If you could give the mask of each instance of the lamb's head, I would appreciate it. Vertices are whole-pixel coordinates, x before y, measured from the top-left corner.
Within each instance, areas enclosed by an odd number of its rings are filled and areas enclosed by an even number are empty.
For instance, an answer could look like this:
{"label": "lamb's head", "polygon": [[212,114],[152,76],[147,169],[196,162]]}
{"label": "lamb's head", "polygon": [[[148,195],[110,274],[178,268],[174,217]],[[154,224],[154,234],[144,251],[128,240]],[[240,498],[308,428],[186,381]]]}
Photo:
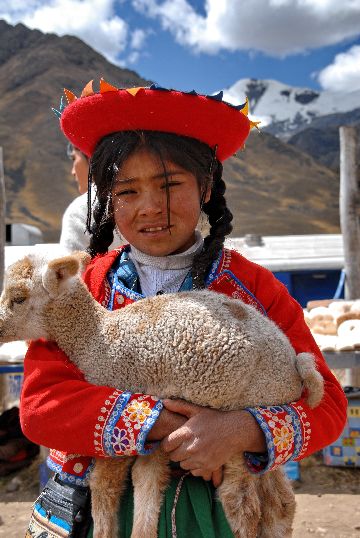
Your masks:
{"label": "lamb's head", "polygon": [[85,252],[77,252],[70,255],[48,261],[44,260],[44,257],[37,254],[27,256],[11,265],[6,271],[3,291],[0,297],[0,343],[18,340],[26,340],[49,337],[47,329],[45,312],[50,303],[66,292],[91,258]]}

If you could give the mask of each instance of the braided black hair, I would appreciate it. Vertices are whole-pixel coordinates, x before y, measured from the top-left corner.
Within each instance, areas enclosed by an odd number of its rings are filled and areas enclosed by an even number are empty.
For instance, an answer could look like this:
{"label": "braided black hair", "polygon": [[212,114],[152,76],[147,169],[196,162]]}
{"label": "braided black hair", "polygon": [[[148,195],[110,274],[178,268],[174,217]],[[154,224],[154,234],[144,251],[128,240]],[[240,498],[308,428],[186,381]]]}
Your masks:
{"label": "braided black hair", "polygon": [[204,248],[202,252],[194,258],[192,270],[193,287],[197,289],[205,288],[205,280],[213,262],[215,260],[224,244],[225,237],[230,234],[233,228],[231,224],[233,216],[227,206],[225,197],[226,185],[222,178],[223,165],[218,161],[216,161],[215,169],[213,175],[213,180],[211,194],[209,201],[203,205],[202,210],[208,217],[210,228],[210,233],[204,240]]}
{"label": "braided black hair", "polygon": [[[216,160],[213,150],[203,143],[194,139],[173,134],[153,131],[127,131],[108,135],[100,141],[91,159],[89,173],[96,186],[97,191],[96,195],[97,199],[96,205],[93,215],[93,223],[90,229],[91,238],[88,251],[93,256],[99,253],[105,253],[112,242],[115,223],[111,194],[115,179],[122,165],[133,152],[144,147],[159,157],[166,171],[164,161],[168,160],[180,166],[197,177],[200,192],[202,209],[208,217],[210,226],[210,234],[205,238],[203,251],[195,258],[192,271],[194,287],[201,288],[205,286],[205,280],[207,272],[223,245],[225,237],[233,230],[231,225],[232,215],[226,205],[224,195],[226,186],[222,178],[222,164]],[[204,197],[209,188],[212,188],[209,201],[203,205]],[[170,218],[169,193],[167,187],[168,205],[168,219]]]}

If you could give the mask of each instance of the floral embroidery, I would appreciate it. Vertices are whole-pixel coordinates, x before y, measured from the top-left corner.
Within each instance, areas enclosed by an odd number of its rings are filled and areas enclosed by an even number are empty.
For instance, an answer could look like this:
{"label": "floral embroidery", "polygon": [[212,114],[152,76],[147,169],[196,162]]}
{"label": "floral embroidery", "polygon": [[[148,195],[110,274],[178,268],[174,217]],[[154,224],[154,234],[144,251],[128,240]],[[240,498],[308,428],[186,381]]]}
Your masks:
{"label": "floral embroidery", "polygon": [[137,422],[139,425],[143,424],[147,417],[151,415],[151,410],[148,401],[137,401],[135,400],[128,408],[129,419],[134,422]]}
{"label": "floral embroidery", "polygon": [[124,429],[120,429],[116,427],[115,427],[113,431],[113,435],[111,436],[111,440],[114,450],[119,453],[128,451],[130,447],[130,443],[128,438],[127,437],[127,431]]}
{"label": "floral embroidery", "polygon": [[[95,446],[95,450],[102,450],[104,455],[113,457],[119,455],[124,455],[128,456],[151,453],[156,446],[150,443],[146,445],[146,436],[158,417],[162,407],[162,402],[150,396],[138,394],[122,393],[118,398],[113,406],[106,420],[106,424],[96,424],[102,431],[96,430],[94,434],[96,444],[97,438],[102,439],[102,442]],[[110,400],[104,403],[110,405]]]}
{"label": "floral embroidery", "polygon": [[98,418],[98,422],[95,424],[94,431],[94,447],[98,456],[113,455],[112,451],[108,449],[111,445],[109,438],[109,433],[111,434],[118,418],[128,402],[131,396],[130,392],[123,392],[116,390],[107,396],[107,398],[100,408],[101,414]]}
{"label": "floral embroidery", "polygon": [[149,432],[158,418],[160,413],[163,408],[163,404],[161,400],[157,400],[152,410],[152,414],[145,421],[138,436],[136,446],[137,453],[140,455],[145,455],[149,454],[153,452],[157,446],[157,443],[152,443],[146,442],[146,438]]}
{"label": "floral embroidery", "polygon": [[[106,424],[103,425],[103,433],[98,437],[102,438],[102,447],[103,453],[110,456],[121,455],[135,455],[135,436],[132,428],[127,428],[127,439],[129,444],[127,446],[125,452],[121,451],[117,452],[112,440],[115,427],[117,427],[119,430],[124,429],[123,416],[126,411],[126,407],[132,396],[130,392],[123,392],[118,398],[112,407],[107,419]],[[94,435],[96,436],[96,431]]]}
{"label": "floral embroidery", "polygon": [[304,440],[301,426],[298,414],[292,405],[280,406],[248,408],[247,410],[252,413],[264,433],[267,445],[268,457],[268,463],[266,467],[262,467],[254,464],[252,460],[248,458],[248,463],[251,470],[257,473],[263,473],[280,465],[291,459],[292,460],[298,457],[302,450]]}
{"label": "floral embroidery", "polygon": [[284,426],[280,427],[282,428],[274,428],[273,432],[274,436],[274,443],[280,452],[288,449],[293,440],[293,436],[288,427]]}

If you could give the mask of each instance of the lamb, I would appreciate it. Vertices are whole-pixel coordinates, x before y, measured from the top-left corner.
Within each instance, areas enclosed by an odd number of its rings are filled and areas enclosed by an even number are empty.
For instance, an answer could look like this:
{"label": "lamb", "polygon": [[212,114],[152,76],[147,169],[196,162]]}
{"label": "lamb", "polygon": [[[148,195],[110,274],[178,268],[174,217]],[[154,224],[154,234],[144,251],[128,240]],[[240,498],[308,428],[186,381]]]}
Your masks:
{"label": "lamb", "polygon": [[[30,255],[12,265],[5,276],[5,286],[0,299],[0,342],[44,337],[55,341],[84,374],[89,383],[123,387],[131,391],[156,395],[162,398],[183,398],[195,404],[226,410],[239,409],[251,406],[283,404],[298,399],[306,386],[310,407],[318,405],[323,395],[323,379],[316,370],[312,355],[305,353],[296,355],[289,341],[273,322],[243,302],[207,290],[164,295],[143,300],[111,313],[95,301],[80,278],[80,272],[89,260],[85,253],[77,253],[48,262],[37,255]],[[260,476],[249,473],[241,455],[225,465],[223,482],[217,491],[235,538],[284,538],[291,536],[295,502],[291,486],[281,469]],[[131,538],[142,538],[146,527],[146,538],[156,538],[158,518],[163,494],[169,479],[169,470],[166,457],[159,449],[152,454],[136,458],[132,468],[134,491],[134,523]],[[117,534],[117,506],[128,469],[134,458],[97,459],[90,481],[95,538],[114,538]]]}

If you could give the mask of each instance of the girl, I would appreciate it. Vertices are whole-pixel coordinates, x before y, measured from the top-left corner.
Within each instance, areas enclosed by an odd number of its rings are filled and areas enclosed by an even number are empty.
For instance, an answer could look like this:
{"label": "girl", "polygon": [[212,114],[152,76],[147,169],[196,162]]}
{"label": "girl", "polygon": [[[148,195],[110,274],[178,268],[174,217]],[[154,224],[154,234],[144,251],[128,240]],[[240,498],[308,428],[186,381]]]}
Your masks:
{"label": "girl", "polygon": [[[91,179],[96,184],[97,202],[92,225],[90,203],[87,221],[91,230],[90,254],[94,257],[83,278],[95,298],[108,309],[122,308],[147,296],[206,287],[250,303],[277,323],[286,334],[297,352],[312,352],[325,381],[325,395],[321,405],[312,411],[303,400],[274,408],[264,407],[228,412],[202,408],[182,401],[160,401],[150,395],[127,393],[125,387],[90,386],[54,342],[33,341],[26,356],[21,411],[23,431],[34,442],[53,448],[48,464],[56,473],[58,484],[86,487],[93,457],[141,455],[153,450],[152,441],[161,441],[162,447],[176,464],[159,519],[159,537],[173,536],[175,522],[178,538],[226,538],[232,535],[219,503],[215,502],[215,489],[221,482],[221,468],[234,453],[244,453],[250,472],[263,473],[290,460],[299,460],[335,440],[341,434],[346,418],[346,400],[341,388],[329,370],[304,321],[302,310],[270,272],[223,246],[225,237],[230,233],[232,216],[226,204],[221,163],[243,145],[251,126],[245,107],[234,107],[221,101],[221,96],[204,96],[153,87],[119,90],[102,80],[99,93],[94,94],[91,84],[86,86],[80,99],[65,90],[69,103],[60,116],[62,130],[72,143],[90,157],[89,196],[91,201]],[[122,501],[121,537],[130,537],[132,520],[132,492],[130,483]],[[129,244],[107,253],[115,227]],[[210,232],[204,240],[196,228],[202,211],[208,217]],[[176,504],[176,522],[170,517]]]}

